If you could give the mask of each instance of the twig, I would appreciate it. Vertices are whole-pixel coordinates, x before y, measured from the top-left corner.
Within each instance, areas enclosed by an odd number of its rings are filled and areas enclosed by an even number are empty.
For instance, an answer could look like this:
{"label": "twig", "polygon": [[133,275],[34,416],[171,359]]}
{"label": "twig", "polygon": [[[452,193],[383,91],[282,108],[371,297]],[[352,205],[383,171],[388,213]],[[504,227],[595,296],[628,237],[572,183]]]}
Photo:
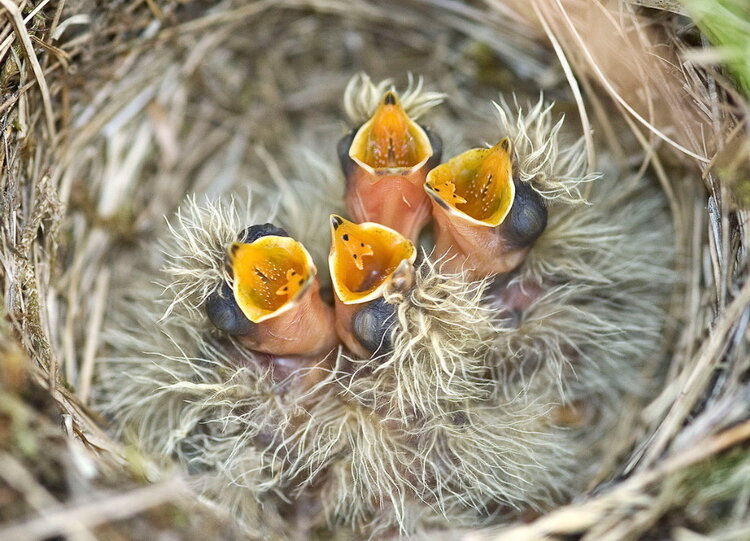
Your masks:
{"label": "twig", "polygon": [[99,275],[97,279],[94,294],[92,314],[91,314],[81,369],[79,377],[79,387],[78,394],[82,403],[86,404],[90,393],[95,361],[101,326],[108,296],[108,286],[110,273],[108,269],[104,269]]}
{"label": "twig", "polygon": [[533,541],[550,539],[555,536],[580,533],[600,522],[615,510],[628,509],[628,504],[644,500],[642,492],[649,486],[670,474],[682,470],[750,439],[750,420],[734,427],[695,445],[688,450],[667,460],[659,467],[640,473],[621,483],[612,490],[588,501],[577,505],[568,505],[550,513],[528,525],[518,526],[500,530],[494,529],[479,531],[466,535],[463,541],[499,541],[509,539],[516,541]]}
{"label": "twig", "polygon": [[587,174],[593,173],[595,169],[596,158],[591,125],[589,119],[580,89],[575,76],[564,52],[559,42],[538,5],[538,0],[532,0],[532,7],[554,49],[572,92],[578,109],[581,120],[583,135],[585,141],[587,156]]}
{"label": "twig", "polygon": [[136,489],[128,492],[107,497],[100,495],[92,495],[93,501],[76,506],[65,508],[52,513],[0,529],[0,539],[23,539],[27,541],[38,541],[59,535],[69,535],[83,526],[90,528],[106,523],[127,518],[159,505],[186,497],[190,493],[181,478],[175,478],[159,484]]}
{"label": "twig", "polygon": [[0,4],[6,9],[9,15],[15,31],[22,44],[31,65],[41,92],[50,141],[49,142],[53,148],[56,143],[56,133],[49,89],[44,74],[32,45],[29,35],[18,7],[9,0],[0,0]]}
{"label": "twig", "polygon": [[[29,506],[41,514],[40,520],[61,508],[61,504],[44,486],[40,484],[31,472],[11,455],[3,452],[0,456],[0,475],[7,483],[21,494]],[[69,529],[73,541],[95,541],[96,538],[79,523],[71,519]],[[0,534],[0,539],[24,539],[22,536],[13,537]]]}
{"label": "twig", "polygon": [[695,403],[701,397],[702,385],[712,374],[711,368],[722,360],[724,351],[729,345],[725,338],[737,322],[741,313],[748,308],[750,301],[750,282],[747,282],[734,300],[727,307],[721,319],[715,327],[701,350],[695,363],[681,375],[685,382],[680,388],[680,393],[676,398],[669,412],[655,433],[651,436],[651,443],[644,459],[644,464],[652,464],[664,450],[668,443]]}
{"label": "twig", "polygon": [[658,137],[671,145],[678,150],[689,156],[703,163],[708,163],[709,159],[703,156],[698,155],[675,141],[659,130],[644,118],[626,102],[612,85],[595,60],[561,2],[561,0],[555,0],[564,19],[568,27],[578,43],[583,53],[602,84],[611,96],[627,110],[635,119],[646,127]]}

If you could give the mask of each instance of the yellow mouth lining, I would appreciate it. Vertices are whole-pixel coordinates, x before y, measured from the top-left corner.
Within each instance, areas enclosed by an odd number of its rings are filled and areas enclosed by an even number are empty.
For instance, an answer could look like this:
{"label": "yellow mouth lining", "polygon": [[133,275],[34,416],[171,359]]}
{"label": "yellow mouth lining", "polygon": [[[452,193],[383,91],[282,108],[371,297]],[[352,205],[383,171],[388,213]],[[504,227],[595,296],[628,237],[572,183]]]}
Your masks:
{"label": "yellow mouth lining", "polygon": [[331,215],[332,246],[329,261],[329,265],[334,288],[339,299],[346,304],[355,304],[370,301],[380,296],[390,277],[404,259],[412,263],[416,258],[416,249],[410,241],[395,231],[379,224],[369,222],[358,224],[345,220],[339,216]]}
{"label": "yellow mouth lining", "polygon": [[515,187],[512,180],[511,144],[509,139],[505,138],[490,149],[472,149],[457,156],[428,172],[425,188],[428,194],[453,213],[480,225],[494,227],[502,223],[510,210],[515,196]]}
{"label": "yellow mouth lining", "polygon": [[349,156],[361,165],[373,169],[400,168],[413,168],[423,165],[433,154],[432,146],[426,133],[420,126],[409,118],[393,92],[388,91],[370,120],[359,129],[349,149]]}
{"label": "yellow mouth lining", "polygon": [[235,298],[242,312],[255,324],[277,316],[296,305],[296,300],[312,281],[316,271],[310,255],[302,244],[288,237],[265,236],[249,244],[235,243],[230,247],[229,254],[234,278],[233,287]]}

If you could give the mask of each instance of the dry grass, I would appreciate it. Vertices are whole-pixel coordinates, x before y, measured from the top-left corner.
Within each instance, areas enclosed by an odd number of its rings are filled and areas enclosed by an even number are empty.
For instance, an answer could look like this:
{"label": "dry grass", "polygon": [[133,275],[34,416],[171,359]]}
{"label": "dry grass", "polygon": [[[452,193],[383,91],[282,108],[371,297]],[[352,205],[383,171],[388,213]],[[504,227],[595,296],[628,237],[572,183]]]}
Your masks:
{"label": "dry grass", "polygon": [[[0,154],[0,249],[3,313],[0,329],[0,538],[41,539],[60,534],[76,539],[154,538],[161,531],[187,538],[242,538],[222,512],[197,503],[178,477],[110,438],[106,422],[86,406],[96,392],[95,359],[112,354],[100,331],[117,321],[110,300],[128,297],[129,277],[157,257],[142,249],[164,229],[164,220],[190,191],[213,197],[252,184],[271,207],[296,199],[277,195],[296,188],[285,177],[307,178],[298,143],[303,141],[324,163],[334,160],[332,143],[345,129],[339,102],[351,74],[364,68],[377,80],[414,71],[451,98],[434,122],[445,135],[456,121],[476,127],[474,145],[493,134],[473,104],[509,92],[536,97],[540,88],[558,101],[558,109],[579,120],[587,155],[612,160],[619,171],[634,171],[633,183],[653,175],[668,199],[674,225],[681,287],[672,300],[667,334],[669,367],[650,376],[664,384],[643,408],[637,399],[623,405],[614,445],[591,486],[568,505],[522,525],[448,534],[451,538],[540,540],[574,535],[584,539],[743,539],[748,537],[750,366],[750,293],[747,245],[747,100],[717,66],[696,64],[707,57],[686,50],[705,44],[674,2],[513,1],[504,3],[319,1],[289,0],[280,2],[114,1],[97,8],[91,1],[2,1],[0,36],[1,137]],[[312,236],[318,234],[303,223],[284,224]],[[446,135],[447,155],[462,142]]]}

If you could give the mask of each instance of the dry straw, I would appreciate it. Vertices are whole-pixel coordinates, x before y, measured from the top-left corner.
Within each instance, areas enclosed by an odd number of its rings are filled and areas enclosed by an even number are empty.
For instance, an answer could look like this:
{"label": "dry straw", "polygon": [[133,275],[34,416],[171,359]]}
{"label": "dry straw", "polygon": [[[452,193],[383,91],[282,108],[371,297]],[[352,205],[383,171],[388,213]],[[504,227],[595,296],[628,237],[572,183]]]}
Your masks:
{"label": "dry straw", "polygon": [[[80,539],[155,538],[166,531],[181,538],[239,539],[259,535],[340,535],[384,536],[419,530],[450,539],[727,539],[748,538],[750,301],[747,253],[747,99],[723,68],[707,62],[718,58],[689,16],[704,16],[701,3],[562,0],[489,2],[241,1],[203,2],[117,1],[100,8],[87,1],[2,1],[0,34],[2,144],[0,148],[0,271],[3,305],[0,333],[0,539]],[[327,213],[342,211],[334,142],[369,112],[385,79],[392,79],[411,111],[444,137],[446,157],[509,134],[519,152],[521,177],[548,199],[551,223],[516,280],[556,280],[519,321],[488,320],[476,300],[487,284],[469,285],[430,266],[420,268],[417,290],[398,304],[397,353],[373,373],[340,357],[311,389],[289,397],[267,375],[241,365],[253,359],[209,332],[199,305],[224,274],[217,257],[237,226],[273,218],[309,247],[319,269],[325,269]],[[375,407],[398,420],[410,407],[429,412],[429,420],[409,427],[425,446],[417,453],[369,413]],[[468,334],[465,342],[447,339],[438,371],[429,339]],[[482,367],[504,384],[488,390]],[[540,90],[557,105],[550,109],[539,98]],[[493,407],[474,407],[490,395]]]}

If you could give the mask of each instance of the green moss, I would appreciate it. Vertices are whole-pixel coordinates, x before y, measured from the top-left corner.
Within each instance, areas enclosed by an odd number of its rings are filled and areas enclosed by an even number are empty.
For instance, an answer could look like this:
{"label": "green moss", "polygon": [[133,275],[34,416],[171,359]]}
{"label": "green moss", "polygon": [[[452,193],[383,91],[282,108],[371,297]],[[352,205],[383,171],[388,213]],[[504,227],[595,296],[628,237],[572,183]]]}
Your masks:
{"label": "green moss", "polygon": [[750,452],[746,449],[737,449],[695,466],[688,471],[679,486],[683,493],[676,507],[682,517],[691,520],[700,531],[707,533],[720,529],[735,521],[744,519],[747,511],[740,508],[750,486]]}
{"label": "green moss", "polygon": [[149,463],[146,457],[134,446],[127,446],[125,449],[125,457],[130,475],[133,479],[146,482],[153,481],[149,475]]}
{"label": "green moss", "polygon": [[719,57],[728,67],[745,93],[750,95],[750,4],[745,0],[683,0],[684,5],[700,29],[705,34],[715,47],[715,51]]}
{"label": "green moss", "polygon": [[0,440],[0,446],[5,447],[12,451],[32,460],[37,457],[39,450],[39,444],[37,436],[37,430],[33,424],[33,420],[27,407],[19,401],[17,397],[5,392],[0,392],[0,422],[2,426]]}

